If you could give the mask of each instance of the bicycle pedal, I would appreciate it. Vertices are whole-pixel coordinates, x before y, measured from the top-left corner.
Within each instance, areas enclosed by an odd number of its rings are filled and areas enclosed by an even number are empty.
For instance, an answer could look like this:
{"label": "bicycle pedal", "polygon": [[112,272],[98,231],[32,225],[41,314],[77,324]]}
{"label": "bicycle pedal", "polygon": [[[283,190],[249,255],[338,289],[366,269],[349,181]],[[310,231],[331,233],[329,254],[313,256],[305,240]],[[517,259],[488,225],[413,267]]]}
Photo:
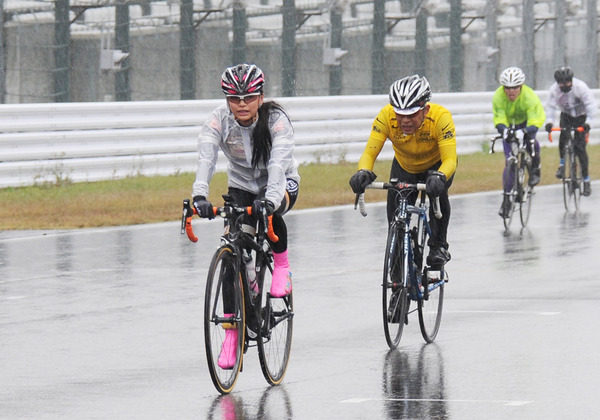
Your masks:
{"label": "bicycle pedal", "polygon": [[257,335],[257,333],[253,331],[250,327],[247,327],[246,330],[247,330],[247,334],[250,340],[251,339],[256,339]]}

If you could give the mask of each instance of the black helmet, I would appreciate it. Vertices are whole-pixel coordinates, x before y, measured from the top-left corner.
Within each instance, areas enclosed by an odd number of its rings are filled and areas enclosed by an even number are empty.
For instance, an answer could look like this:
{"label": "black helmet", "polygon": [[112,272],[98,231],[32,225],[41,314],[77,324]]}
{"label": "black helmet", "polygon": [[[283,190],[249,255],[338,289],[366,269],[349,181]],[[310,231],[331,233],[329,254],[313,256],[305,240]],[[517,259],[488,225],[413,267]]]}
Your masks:
{"label": "black helmet", "polygon": [[262,93],[264,83],[265,79],[262,70],[254,64],[238,64],[238,65],[226,68],[221,77],[221,83],[222,91],[227,95],[244,95],[256,93]]}
{"label": "black helmet", "polygon": [[573,71],[567,66],[562,66],[555,71],[554,76],[555,79],[558,84],[563,83],[572,82],[573,76]]}

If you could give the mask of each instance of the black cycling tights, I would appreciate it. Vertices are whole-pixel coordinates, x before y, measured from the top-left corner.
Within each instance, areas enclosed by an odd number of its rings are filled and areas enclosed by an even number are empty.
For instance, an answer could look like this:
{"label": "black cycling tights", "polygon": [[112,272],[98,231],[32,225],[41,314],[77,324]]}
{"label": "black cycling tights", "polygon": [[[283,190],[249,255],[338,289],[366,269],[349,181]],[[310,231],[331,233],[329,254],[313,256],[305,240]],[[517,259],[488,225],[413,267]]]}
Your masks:
{"label": "black cycling tights", "polygon": [[[433,206],[430,206],[429,213],[429,222],[432,233],[429,246],[439,246],[448,249],[447,236],[447,232],[451,211],[450,201],[448,195],[448,190],[453,182],[454,174],[446,183],[444,192],[440,196],[440,209],[442,213],[442,219],[437,219],[433,213]],[[391,168],[390,175],[390,179],[395,178],[401,182],[410,183],[425,183],[429,172],[437,170],[440,166],[442,162],[438,162],[427,171],[415,174],[405,171],[394,158]],[[397,194],[392,191],[388,191],[387,204],[387,214],[388,222],[392,222],[397,205]],[[418,194],[412,194],[409,198],[409,203],[414,204]]]}
{"label": "black cycling tights", "polygon": [[[281,253],[287,250],[288,240],[287,227],[283,218],[283,215],[292,208],[296,201],[298,194],[298,184],[292,180],[288,180],[288,188],[280,206],[273,215],[273,228],[274,232],[279,238],[278,242],[273,243],[269,240],[274,253]],[[256,194],[236,188],[230,187],[227,192],[232,198],[234,203],[240,206],[251,206],[254,200],[260,197],[264,197],[264,192]],[[256,226],[256,220],[248,221],[248,225]]]}
{"label": "black cycling tights", "polygon": [[[588,156],[586,150],[586,140],[585,142],[586,133],[582,132],[575,132],[573,143],[575,154],[578,156],[581,166],[582,175],[585,179],[588,175]],[[576,117],[572,117],[566,113],[561,113],[560,118],[560,126],[564,128],[573,127],[582,127],[586,120],[586,115]],[[566,141],[561,133],[559,140],[559,153],[561,158],[564,158],[564,150]]]}

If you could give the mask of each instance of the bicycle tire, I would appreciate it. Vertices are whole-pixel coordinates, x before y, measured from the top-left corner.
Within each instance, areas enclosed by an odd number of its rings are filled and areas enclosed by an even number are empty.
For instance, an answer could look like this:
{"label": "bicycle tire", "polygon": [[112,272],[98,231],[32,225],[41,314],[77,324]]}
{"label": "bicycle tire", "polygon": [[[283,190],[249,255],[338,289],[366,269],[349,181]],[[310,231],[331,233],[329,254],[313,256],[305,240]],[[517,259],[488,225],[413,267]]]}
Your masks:
{"label": "bicycle tire", "polygon": [[530,216],[533,198],[533,186],[530,185],[531,171],[531,164],[522,153],[519,162],[519,168],[517,186],[517,196],[516,196],[519,206],[520,219],[523,227],[526,227]]}
{"label": "bicycle tire", "polygon": [[503,222],[505,229],[509,230],[516,208],[517,184],[517,175],[518,177],[517,168],[517,164],[514,162],[510,162],[508,170],[510,175],[512,171],[512,180],[513,182],[508,195],[510,202],[510,208],[509,212],[507,216],[503,218]]}
{"label": "bicycle tire", "polygon": [[579,209],[582,187],[581,167],[578,158],[570,146],[565,152],[566,156],[565,161],[565,176],[563,179],[563,195],[565,208],[567,212],[573,212]]}
{"label": "bicycle tire", "polygon": [[260,298],[260,313],[259,317],[261,324],[258,335],[258,350],[261,369],[264,377],[270,385],[279,385],[284,378],[290,358],[293,329],[293,291],[282,298],[273,298],[269,292],[272,281],[272,272],[269,266],[263,264],[258,274],[261,287]]}
{"label": "bicycle tire", "polygon": [[[227,394],[233,390],[242,367],[245,336],[245,314],[244,295],[241,274],[239,270],[239,263],[233,249],[227,244],[217,249],[211,261],[205,290],[204,321],[205,349],[210,376],[215,387],[221,394]],[[236,361],[232,369],[223,369],[218,366],[218,359],[228,329],[237,329]],[[225,293],[232,300],[226,305],[223,297]],[[225,316],[226,310],[228,314],[233,314],[233,316]],[[226,293],[223,289],[229,289]]]}
{"label": "bicycle tire", "polygon": [[403,232],[393,223],[390,227],[387,238],[384,265],[382,291],[383,324],[386,341],[390,349],[395,349],[399,344],[407,318],[410,301],[408,294],[407,282],[405,281],[406,271],[403,264],[404,255],[403,246],[404,239]]}
{"label": "bicycle tire", "polygon": [[433,342],[437,335],[441,322],[444,296],[443,283],[435,288],[429,285],[428,276],[428,269],[425,265],[429,251],[428,243],[429,235],[422,218],[418,218],[416,241],[414,248],[415,264],[421,279],[421,284],[423,288],[423,295],[418,301],[417,305],[420,329],[422,336],[427,343]]}
{"label": "bicycle tire", "polygon": [[418,307],[419,323],[422,336],[427,343],[432,343],[435,339],[439,331],[442,317],[444,294],[444,283],[434,285],[430,285],[428,281],[427,273],[424,273],[423,280],[423,287],[428,287],[427,299],[418,299]]}

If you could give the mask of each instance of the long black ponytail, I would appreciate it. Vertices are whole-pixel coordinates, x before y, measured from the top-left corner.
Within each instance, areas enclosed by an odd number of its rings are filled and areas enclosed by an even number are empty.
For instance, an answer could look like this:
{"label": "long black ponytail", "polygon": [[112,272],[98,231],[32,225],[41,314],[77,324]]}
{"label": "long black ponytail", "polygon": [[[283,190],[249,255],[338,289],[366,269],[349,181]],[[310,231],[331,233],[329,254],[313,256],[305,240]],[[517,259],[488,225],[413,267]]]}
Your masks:
{"label": "long black ponytail", "polygon": [[266,166],[269,162],[272,145],[272,136],[269,125],[269,119],[272,109],[276,109],[285,112],[281,105],[273,101],[263,102],[263,104],[258,111],[258,120],[252,134],[253,145],[252,156],[252,165],[255,169],[261,162]]}

